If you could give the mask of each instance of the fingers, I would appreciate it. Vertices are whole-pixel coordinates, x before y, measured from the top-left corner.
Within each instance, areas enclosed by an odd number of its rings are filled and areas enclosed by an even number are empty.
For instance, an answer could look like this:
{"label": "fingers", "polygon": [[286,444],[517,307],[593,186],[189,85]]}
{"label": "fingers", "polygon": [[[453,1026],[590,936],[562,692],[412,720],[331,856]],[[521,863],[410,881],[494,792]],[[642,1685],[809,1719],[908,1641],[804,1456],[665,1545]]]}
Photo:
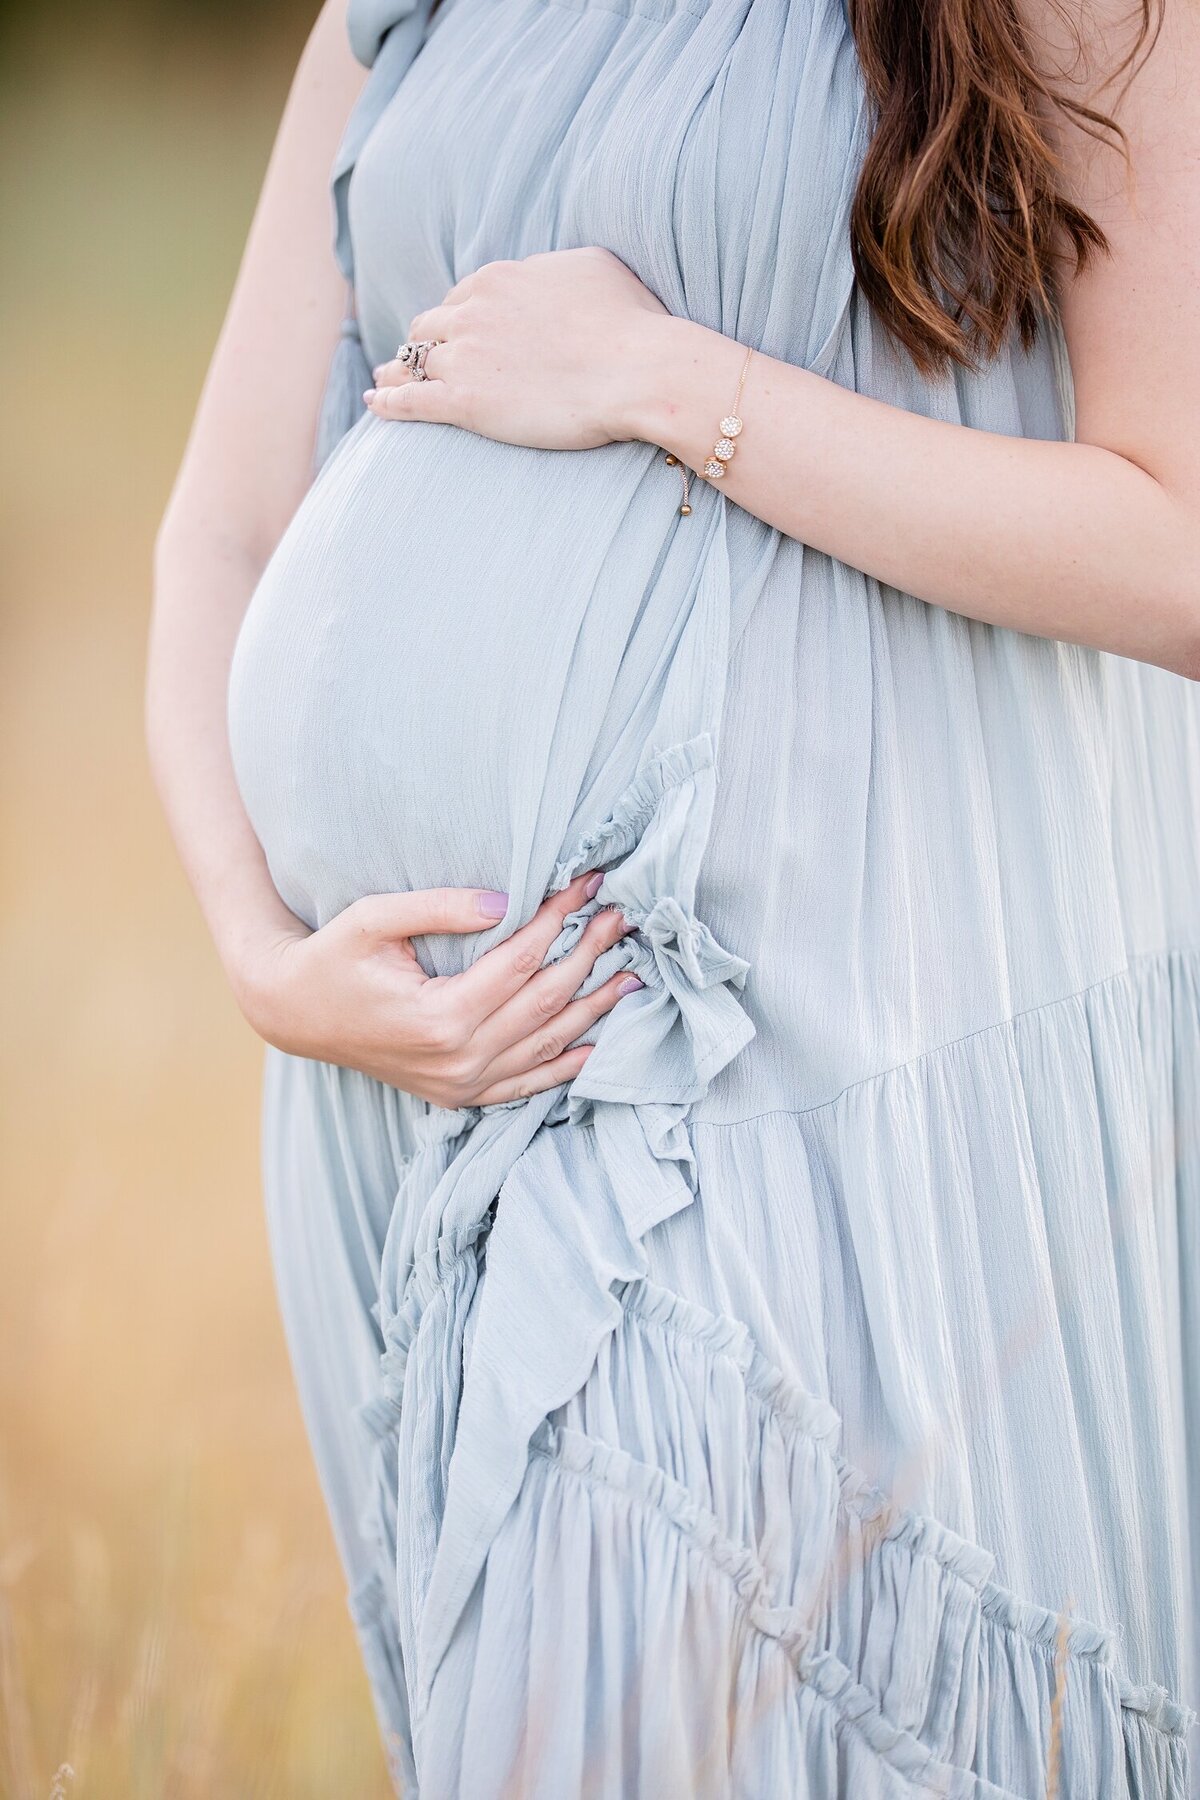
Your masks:
{"label": "fingers", "polygon": [[[459,304],[472,294],[493,287],[499,281],[507,279],[520,263],[530,259],[514,258],[497,258],[485,263],[470,271],[449,289],[443,299],[442,306]],[[423,314],[417,317],[423,319],[429,315]]]}
{"label": "fingers", "polygon": [[450,887],[369,896],[352,904],[342,915],[347,927],[376,938],[401,939],[424,934],[453,934],[485,931],[504,917],[508,907],[508,895],[497,891]]}
{"label": "fingers", "polygon": [[[367,389],[362,397],[367,408],[378,417],[389,420],[421,419],[433,422],[454,423],[448,386],[430,373],[424,380],[404,379],[397,385],[383,386]],[[431,351],[427,369],[437,352]]]}
{"label": "fingers", "polygon": [[467,1013],[478,1026],[538,974],[548,952],[562,930],[565,919],[580,908],[600,884],[601,875],[585,871],[560,892],[545,899],[531,920],[503,943],[484,953],[470,969],[453,978]]}
{"label": "fingers", "polygon": [[575,1040],[588,1031],[626,995],[642,988],[644,984],[627,970],[621,970],[592,993],[568,1004],[553,1018],[540,1024],[534,1032],[497,1056],[485,1071],[483,1079],[491,1084],[530,1073],[555,1063]]}
{"label": "fingers", "polygon": [[443,299],[443,305],[460,303],[473,290],[478,287],[483,270],[493,266],[492,264],[484,264],[470,271],[449,289]]}
{"label": "fingers", "polygon": [[[487,1062],[505,1056],[523,1041],[548,1039],[559,1030],[561,1016],[586,981],[599,957],[628,934],[629,927],[618,910],[605,907],[590,920],[578,943],[570,954],[551,966],[543,968],[479,1025],[473,1035],[473,1043]],[[554,1049],[546,1049],[516,1067],[527,1066],[529,1061],[543,1061],[565,1047],[595,1020],[591,1019],[567,1034]]]}
{"label": "fingers", "polygon": [[576,1079],[593,1047],[586,1045],[566,1052],[551,1062],[518,1076],[497,1082],[480,1094],[474,1104],[483,1106],[509,1101],[529,1098],[536,1094]]}
{"label": "fingers", "polygon": [[409,384],[413,378],[410,368],[396,357],[375,367],[372,372],[372,380],[376,390]]}

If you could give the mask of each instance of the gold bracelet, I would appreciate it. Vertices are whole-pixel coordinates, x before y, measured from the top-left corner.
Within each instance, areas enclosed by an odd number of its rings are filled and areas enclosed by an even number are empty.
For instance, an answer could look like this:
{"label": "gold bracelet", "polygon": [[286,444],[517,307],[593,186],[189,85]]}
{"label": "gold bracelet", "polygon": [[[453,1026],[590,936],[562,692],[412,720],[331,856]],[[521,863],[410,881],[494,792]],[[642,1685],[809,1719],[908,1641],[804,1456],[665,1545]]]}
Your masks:
{"label": "gold bracelet", "polygon": [[[702,469],[702,474],[710,480],[724,479],[727,465],[734,455],[737,447],[735,440],[743,431],[743,422],[738,412],[745,378],[753,351],[752,345],[747,350],[739,378],[732,409],[720,422],[720,435]],[[674,454],[668,454],[666,458],[668,466],[680,466],[683,484],[683,500],[679,512],[686,517],[692,510],[689,500],[690,471]]]}

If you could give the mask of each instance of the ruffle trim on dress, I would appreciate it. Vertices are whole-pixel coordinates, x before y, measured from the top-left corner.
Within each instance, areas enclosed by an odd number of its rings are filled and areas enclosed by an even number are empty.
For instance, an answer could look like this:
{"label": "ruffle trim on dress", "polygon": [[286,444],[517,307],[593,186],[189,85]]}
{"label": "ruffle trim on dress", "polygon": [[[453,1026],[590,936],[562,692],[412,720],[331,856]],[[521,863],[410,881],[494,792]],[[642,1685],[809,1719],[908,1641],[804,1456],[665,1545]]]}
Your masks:
{"label": "ruffle trim on dress", "polygon": [[733,1589],[737,1604],[754,1631],[772,1642],[789,1660],[800,1683],[808,1685],[835,1714],[838,1729],[853,1729],[875,1755],[907,1779],[938,1794],[974,1796],[978,1800],[1012,1800],[1009,1792],[975,1776],[971,1771],[943,1765],[925,1745],[884,1717],[875,1696],[833,1655],[815,1646],[811,1627],[798,1610],[772,1606],[765,1574],[752,1552],[725,1537],[715,1516],[699,1505],[679,1483],[621,1451],[547,1422],[533,1437],[530,1455],[542,1458],[555,1470],[616,1495],[670,1526]]}
{"label": "ruffle trim on dress", "polygon": [[[386,1738],[399,1734],[408,1760],[397,1792],[416,1794],[416,1774],[411,1760],[419,1626],[445,1510],[450,1461],[455,1444],[462,1389],[464,1335],[479,1285],[480,1259],[478,1241],[486,1227],[486,1219],[476,1231],[442,1243],[419,1259],[402,1306],[386,1330],[379,1393],[356,1410],[356,1420],[373,1441],[371,1472],[359,1519],[359,1532],[369,1551],[374,1576],[359,1587],[355,1615],[369,1669],[379,1663],[379,1638],[392,1634],[381,1692],[391,1693],[393,1680],[399,1680],[401,1703]],[[411,1356],[419,1341],[426,1354]]]}
{"label": "ruffle trim on dress", "polygon": [[[761,1504],[762,1468],[770,1463],[779,1474],[782,1462],[764,1450],[763,1430],[776,1428],[789,1455],[800,1445],[816,1449],[826,1474],[825,1489],[843,1518],[870,1532],[870,1539],[930,1560],[978,1592],[983,1611],[999,1625],[1047,1648],[1060,1646],[1064,1617],[1023,1600],[991,1581],[996,1559],[940,1522],[900,1506],[837,1451],[842,1424],[833,1406],[807,1392],[763,1355],[742,1323],[720,1316],[643,1278],[620,1289],[622,1319],[606,1344],[594,1378],[556,1416],[559,1422],[589,1417],[589,1387],[602,1389],[610,1420],[640,1418],[649,1433],[630,1453],[652,1457],[686,1488],[717,1480],[716,1457],[727,1464],[722,1481],[741,1471],[754,1492],[744,1495],[747,1517]],[[668,1383],[677,1403],[672,1441],[701,1453],[691,1457],[681,1448],[675,1455],[661,1425],[661,1410],[647,1410],[646,1371],[650,1366]],[[1071,1652],[1112,1661],[1114,1633],[1081,1621],[1068,1623],[1066,1645]],[[781,1573],[777,1585],[788,1588],[787,1605],[801,1604],[793,1579]],[[694,1432],[682,1431],[678,1412],[689,1405]],[[805,1462],[804,1490],[812,1491],[814,1465]],[[708,1413],[719,1413],[719,1424],[711,1418],[701,1440],[700,1429]],[[797,1510],[788,1504],[784,1517],[794,1523]],[[727,1367],[733,1381],[721,1379]]]}
{"label": "ruffle trim on dress", "polygon": [[[623,1320],[607,1344],[595,1376],[556,1418],[583,1421],[624,1441],[610,1442],[560,1421],[535,1434],[535,1447],[636,1493],[643,1504],[657,1506],[733,1579],[757,1627],[798,1654],[802,1676],[815,1658],[825,1657],[870,1696],[890,1727],[907,1732],[937,1760],[1002,1780],[1016,1792],[1040,1796],[1039,1776],[1051,1755],[1054,1708],[1060,1717],[1060,1795],[1186,1793],[1183,1738],[1191,1716],[1159,1688],[1136,1687],[1117,1675],[1113,1632],[1026,1601],[995,1581],[992,1555],[931,1518],[900,1507],[836,1452],[837,1415],[764,1359],[743,1327],[640,1280],[623,1290]],[[990,1768],[987,1748],[1007,1719],[1012,1728],[1003,1758]],[[647,1379],[648,1369],[676,1398],[674,1413]]]}
{"label": "ruffle trim on dress", "polygon": [[1047,1769],[1056,1756],[1060,1800],[1106,1795],[1183,1797],[1188,1792],[1184,1735],[1195,1717],[1158,1687],[1134,1685],[1117,1673],[1114,1632],[1023,1599],[994,1580],[994,1557],[936,1520],[899,1506],[836,1450],[840,1424],[832,1407],[805,1392],[763,1356],[743,1326],[639,1279],[622,1289],[622,1317],[584,1388],[535,1434],[534,1448],[576,1472],[586,1471],[656,1507],[733,1579],[756,1627],[795,1651],[801,1676],[822,1656],[867,1694],[889,1726],[906,1732],[938,1762],[1001,1781],[1007,1790],[1040,1800]]}
{"label": "ruffle trim on dress", "polygon": [[461,1288],[469,1277],[473,1286],[479,1271],[479,1242],[487,1230],[487,1218],[451,1239],[444,1238],[417,1260],[405,1289],[402,1307],[389,1322],[384,1349],[380,1359],[381,1391],[358,1408],[355,1416],[371,1437],[381,1438],[395,1433],[400,1418],[409,1351],[417,1335],[427,1308],[434,1303],[444,1304],[455,1288]]}
{"label": "ruffle trim on dress", "polygon": [[[994,1558],[937,1521],[899,1506],[837,1452],[840,1421],[828,1403],[806,1392],[762,1354],[745,1327],[640,1277],[617,1286],[621,1317],[581,1390],[532,1433],[530,1470],[543,1462],[558,1476],[584,1478],[592,1495],[616,1494],[675,1533],[732,1589],[745,1623],[787,1656],[794,1680],[832,1714],[834,1735],[859,1734],[857,1787],[815,1788],[816,1793],[909,1794],[862,1761],[866,1753],[918,1792],[1042,1800],[1051,1763],[1059,1800],[1184,1800],[1188,1792],[1185,1735],[1193,1716],[1158,1687],[1135,1686],[1118,1676],[1113,1632],[1026,1601],[993,1580]],[[567,1571],[581,1558],[619,1608],[634,1571],[620,1563],[601,1566],[613,1530],[589,1514],[587,1552],[567,1534],[550,1544],[557,1527],[528,1472],[518,1499],[491,1546],[483,1582],[537,1586],[537,1543],[567,1594],[573,1587]],[[410,1399],[421,1407],[463,1353],[481,1258],[479,1243],[467,1241],[423,1262],[399,1369],[428,1368]],[[654,1588],[664,1571],[651,1557],[638,1572],[640,1610],[669,1618],[682,1601]],[[630,1706],[653,1706],[654,1669],[631,1667],[622,1678]],[[800,1707],[776,1679],[749,1709]],[[800,1717],[785,1728],[798,1736],[787,1755],[809,1757],[814,1724]],[[694,1793],[753,1793],[727,1777]],[[435,1508],[417,1541],[441,1528]],[[392,1467],[404,1496],[404,1452]],[[475,1647],[482,1685],[488,1658]],[[514,1545],[529,1565],[513,1567]],[[420,1611],[419,1582],[409,1597]]]}
{"label": "ruffle trim on dress", "polygon": [[[1152,1794],[1184,1800],[1186,1773],[1180,1739],[1161,1737],[1147,1748],[1136,1729],[1124,1740],[1107,1664],[1093,1664],[1110,1686],[1087,1689],[1089,1736],[1081,1743],[1063,1704],[1061,1737],[1055,1730],[1056,1689],[1037,1666],[1014,1661],[1014,1695],[994,1691],[1003,1661],[985,1651],[977,1664],[985,1700],[969,1744],[978,1766],[948,1759],[895,1718],[880,1694],[822,1642],[802,1610],[776,1605],[767,1573],[752,1551],[729,1538],[716,1514],[673,1478],[612,1446],[547,1421],[534,1433],[527,1477],[514,1508],[495,1538],[441,1718],[436,1697],[424,1729],[437,1736],[437,1795],[495,1796],[604,1796],[606,1800],[731,1800],[831,1800],[913,1800],[925,1793],[981,1800],[1042,1800],[1049,1791],[1078,1800]],[[921,1684],[946,1706],[945,1667],[921,1667]],[[446,1729],[453,1718],[463,1720],[460,1739],[447,1754]],[[1081,1680],[1068,1659],[1067,1696]]]}
{"label": "ruffle trim on dress", "polygon": [[707,837],[715,778],[715,751],[711,732],[702,732],[648,759],[604,822],[585,833],[555,870],[554,887],[561,887],[591,865],[606,871],[595,903],[617,906],[637,933],[629,942],[632,968],[646,986],[609,1016],[586,1067],[569,1089],[567,1116],[579,1123],[600,1100],[644,1108],[659,1106],[684,1109],[703,1095],[712,1079],[753,1037],[753,1027],[739,999],[749,971],[748,962],[721,946],[694,909],[695,882]]}
{"label": "ruffle trim on dress", "polygon": [[716,764],[712,736],[705,732],[690,740],[654,754],[643,765],[606,818],[580,835],[571,852],[558,861],[549,887],[557,892],[586,869],[612,864],[633,850],[668,792]]}

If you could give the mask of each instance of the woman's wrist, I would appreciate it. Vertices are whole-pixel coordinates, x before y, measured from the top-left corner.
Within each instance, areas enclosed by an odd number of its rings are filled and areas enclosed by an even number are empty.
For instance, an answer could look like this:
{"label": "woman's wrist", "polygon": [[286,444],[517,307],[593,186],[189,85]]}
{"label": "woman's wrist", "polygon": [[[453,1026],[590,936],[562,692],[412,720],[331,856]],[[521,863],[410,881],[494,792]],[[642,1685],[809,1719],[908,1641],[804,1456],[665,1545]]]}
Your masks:
{"label": "woman's wrist", "polygon": [[272,1040],[277,1031],[276,1008],[281,952],[312,935],[307,926],[279,902],[278,906],[226,923],[212,932],[226,979],[242,1014],[259,1035]]}
{"label": "woman's wrist", "polygon": [[633,353],[624,363],[628,376],[622,406],[621,435],[662,446],[695,471],[701,468],[719,434],[719,420],[728,412],[746,353],[746,346],[699,323],[665,314],[647,314],[637,333]]}

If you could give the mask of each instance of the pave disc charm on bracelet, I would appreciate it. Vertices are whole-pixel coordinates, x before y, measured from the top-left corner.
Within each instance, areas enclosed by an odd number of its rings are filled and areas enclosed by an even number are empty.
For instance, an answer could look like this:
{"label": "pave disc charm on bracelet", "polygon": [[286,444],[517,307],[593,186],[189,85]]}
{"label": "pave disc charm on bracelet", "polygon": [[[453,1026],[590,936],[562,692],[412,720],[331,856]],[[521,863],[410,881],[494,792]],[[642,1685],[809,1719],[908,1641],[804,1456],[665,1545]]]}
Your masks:
{"label": "pave disc charm on bracelet", "polygon": [[737,448],[736,440],[743,430],[743,422],[738,412],[745,377],[753,351],[751,346],[747,351],[740,374],[732,410],[720,421],[720,435],[702,469],[703,476],[711,480],[724,479],[727,464],[731,461]]}
{"label": "pave disc charm on bracelet", "polygon": [[[702,469],[703,475],[710,480],[719,480],[724,477],[727,463],[733,458],[737,447],[736,440],[743,430],[743,422],[738,412],[745,377],[753,351],[750,346],[743,363],[732,409],[720,422],[720,435]],[[681,515],[688,516],[692,511],[690,500],[690,470],[673,454],[666,454],[667,466],[680,468],[683,487],[683,500],[679,510]]]}
{"label": "pave disc charm on bracelet", "polygon": [[[750,346],[738,377],[738,387],[732,407],[721,421],[721,433],[702,467],[702,472],[709,481],[723,481],[727,464],[731,462],[741,434],[741,415],[738,411],[741,395],[754,347]],[[684,482],[684,503],[679,509],[685,519],[691,512],[689,489],[692,474],[676,455],[667,455],[667,468],[677,468]]]}

